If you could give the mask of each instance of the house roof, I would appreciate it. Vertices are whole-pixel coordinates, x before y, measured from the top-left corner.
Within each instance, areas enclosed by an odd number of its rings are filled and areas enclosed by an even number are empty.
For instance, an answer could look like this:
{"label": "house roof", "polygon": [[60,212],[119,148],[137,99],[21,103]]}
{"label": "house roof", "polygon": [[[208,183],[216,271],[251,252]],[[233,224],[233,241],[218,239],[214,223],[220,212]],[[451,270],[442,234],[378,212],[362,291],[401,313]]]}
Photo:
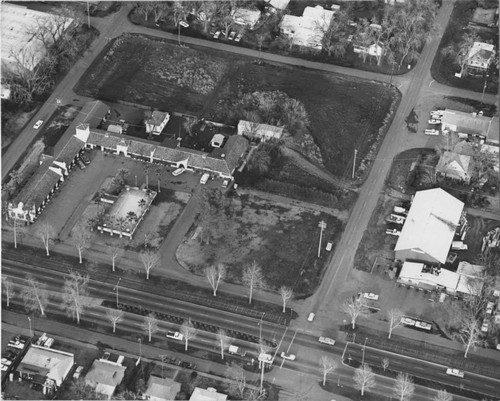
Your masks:
{"label": "house roof", "polygon": [[479,278],[483,276],[483,273],[485,269],[485,267],[480,265],[474,265],[469,263],[465,261],[461,261],[460,263],[459,261],[458,267],[456,272],[459,274],[465,275],[466,276]]}
{"label": "house roof", "polygon": [[167,401],[170,400],[174,400],[177,394],[181,388],[181,384],[169,378],[162,378],[154,376],[150,376],[145,393],[148,396]]}
{"label": "house roof", "polygon": [[74,355],[70,353],[65,352],[49,348],[31,345],[21,362],[18,368],[18,370],[25,372],[33,372],[33,374],[39,374],[55,381],[55,382],[59,387],[64,380],[66,375],[74,363]]}
{"label": "house roof", "polygon": [[291,0],[271,0],[269,3],[271,6],[275,8],[280,10],[284,10],[287,8],[290,1]]}
{"label": "house roof", "polygon": [[[240,120],[238,124],[238,132],[240,135],[255,136],[270,136],[278,139],[282,137],[284,131],[284,127],[279,127],[267,124],[255,123],[243,120]],[[251,125],[254,124],[254,126]]]}
{"label": "house roof", "polygon": [[[446,109],[443,113],[441,120],[443,125],[448,125],[457,126],[456,131],[468,134],[481,135],[488,136],[492,128],[493,119],[492,118],[454,110]],[[498,117],[497,119],[496,125],[498,128]]]}
{"label": "house roof", "polygon": [[460,220],[464,206],[464,203],[439,188],[416,192],[414,198],[396,245],[395,251],[408,250],[415,250],[426,254],[432,257],[440,263],[445,263],[455,232]]}
{"label": "house roof", "polygon": [[100,360],[95,360],[85,377],[86,383],[92,387],[96,388],[97,391],[105,394],[112,395],[116,387],[120,384],[123,379],[126,367],[106,361]]}
{"label": "house roof", "polygon": [[169,118],[169,113],[166,112],[156,111],[151,112],[146,112],[147,117],[145,123],[157,126],[161,125],[166,118]]}
{"label": "house roof", "polygon": [[440,172],[447,175],[455,176],[458,178],[463,179],[470,178],[471,173],[470,171],[472,167],[471,161],[471,157],[467,155],[455,153],[456,152],[445,151],[440,158],[438,163],[436,167],[436,172]]}
{"label": "house roof", "polygon": [[228,396],[228,395],[220,393],[219,393],[213,389],[204,389],[197,387],[196,387],[193,392],[189,400],[192,401],[226,401]]}
{"label": "house roof", "polygon": [[234,11],[233,16],[234,22],[246,25],[250,25],[252,27],[256,24],[260,17],[261,13],[259,10],[255,10],[246,8],[239,8]]}
{"label": "house roof", "polygon": [[294,31],[293,44],[303,46],[318,48],[322,48],[321,41],[324,33],[330,24],[335,12],[336,11],[326,10],[318,5],[314,7],[307,6],[304,10],[302,17],[298,17],[289,15],[284,16],[281,23],[281,29]]}
{"label": "house roof", "polygon": [[[12,54],[20,55],[26,52],[28,57],[20,58],[24,68],[31,70],[37,65],[46,54],[45,46],[42,41],[29,32],[36,29],[39,20],[45,23],[53,23],[53,18],[64,20],[64,17],[59,16],[55,17],[51,14],[35,10],[29,9],[26,7],[5,2],[1,2],[1,35],[2,39],[1,47],[2,69],[11,70],[17,69],[17,63]],[[65,29],[74,21],[70,18],[66,18]]]}
{"label": "house roof", "polygon": [[474,42],[474,43],[468,54],[468,60],[467,64],[472,67],[482,68],[486,69],[489,65],[495,54],[494,45],[481,42]]}

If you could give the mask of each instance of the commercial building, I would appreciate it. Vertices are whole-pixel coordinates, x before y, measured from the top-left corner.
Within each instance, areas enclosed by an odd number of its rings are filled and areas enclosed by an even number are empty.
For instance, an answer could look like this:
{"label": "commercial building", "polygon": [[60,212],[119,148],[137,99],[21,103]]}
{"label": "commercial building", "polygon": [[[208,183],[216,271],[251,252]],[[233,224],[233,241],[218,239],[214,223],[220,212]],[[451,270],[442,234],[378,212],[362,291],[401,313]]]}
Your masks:
{"label": "commercial building", "polygon": [[475,138],[488,144],[499,145],[499,117],[486,117],[478,113],[468,113],[447,109],[443,111],[443,115],[441,119],[442,127],[443,132],[447,130],[457,133],[460,137],[467,138]]}
{"label": "commercial building", "polygon": [[403,261],[419,261],[434,264],[444,264],[445,262],[457,229],[466,224],[466,218],[463,212],[465,204],[440,188],[421,191],[416,193],[395,247],[395,257]]}

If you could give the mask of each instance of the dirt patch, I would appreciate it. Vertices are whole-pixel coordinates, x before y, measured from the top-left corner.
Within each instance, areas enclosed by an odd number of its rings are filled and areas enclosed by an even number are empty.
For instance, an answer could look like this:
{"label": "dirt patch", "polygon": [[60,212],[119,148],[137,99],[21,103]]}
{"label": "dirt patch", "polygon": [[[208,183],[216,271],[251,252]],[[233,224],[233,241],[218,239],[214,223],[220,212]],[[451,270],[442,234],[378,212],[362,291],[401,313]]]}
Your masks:
{"label": "dirt patch", "polygon": [[[350,77],[346,79],[338,75],[280,65],[274,65],[265,63],[255,64],[252,59],[211,49],[182,48],[158,40],[135,35],[125,35],[116,40],[105,50],[75,87],[75,91],[83,95],[113,101],[121,100],[154,107],[162,110],[186,113],[231,125],[236,122],[231,114],[233,102],[243,94],[258,91],[281,91],[303,103],[310,118],[310,133],[319,148],[327,170],[341,176],[351,161],[354,149],[358,148],[358,157],[363,157],[372,144],[392,102],[392,95],[389,89],[376,83]],[[191,69],[185,68],[184,61],[191,65]]]}
{"label": "dirt patch", "polygon": [[177,250],[177,258],[184,265],[197,274],[203,274],[203,268],[209,264],[224,263],[228,268],[228,281],[240,283],[243,268],[254,260],[260,264],[263,270],[267,285],[271,290],[286,285],[293,287],[297,295],[310,293],[318,284],[324,267],[331,253],[323,251],[321,257],[317,258],[319,235],[318,223],[323,219],[328,225],[323,234],[323,249],[329,239],[335,243],[344,226],[341,221],[330,215],[308,211],[299,207],[281,203],[266,201],[254,196],[244,196],[232,199],[224,229],[223,237],[216,244],[202,245],[196,235],[196,227],[191,231]]}

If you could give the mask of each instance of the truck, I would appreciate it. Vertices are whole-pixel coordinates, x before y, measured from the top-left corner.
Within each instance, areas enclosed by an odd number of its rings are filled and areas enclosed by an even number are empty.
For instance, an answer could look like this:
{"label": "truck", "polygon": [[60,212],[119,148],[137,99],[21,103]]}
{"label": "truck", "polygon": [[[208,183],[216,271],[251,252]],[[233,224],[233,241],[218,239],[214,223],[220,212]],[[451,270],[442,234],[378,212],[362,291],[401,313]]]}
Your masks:
{"label": "truck", "polygon": [[246,351],[241,349],[240,347],[233,345],[229,345],[229,349],[228,350],[230,354],[237,355],[243,357],[246,355]]}

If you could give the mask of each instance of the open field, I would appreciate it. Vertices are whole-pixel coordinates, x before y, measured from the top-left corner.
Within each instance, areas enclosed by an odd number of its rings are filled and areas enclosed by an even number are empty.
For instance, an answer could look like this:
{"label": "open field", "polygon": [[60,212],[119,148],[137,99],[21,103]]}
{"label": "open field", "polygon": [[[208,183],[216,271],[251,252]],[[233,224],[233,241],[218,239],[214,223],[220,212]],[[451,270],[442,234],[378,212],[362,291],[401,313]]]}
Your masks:
{"label": "open field", "polygon": [[358,148],[358,157],[363,157],[368,150],[388,111],[392,98],[389,89],[376,83],[320,72],[280,65],[258,64],[247,58],[209,49],[182,48],[157,40],[141,36],[125,35],[113,42],[93,64],[74,89],[80,94],[114,102],[120,100],[150,106],[161,110],[181,112],[233,125],[239,117],[233,114],[234,102],[244,94],[259,91],[284,91],[289,97],[302,101],[309,115],[311,136],[320,149],[326,168],[335,175],[342,175],[351,161],[354,149]]}
{"label": "open field", "polygon": [[[228,218],[224,225],[223,237],[217,243],[202,245],[194,236],[194,229],[179,247],[177,253],[178,260],[196,274],[203,274],[203,268],[208,265],[222,263],[227,266],[229,281],[240,283],[243,267],[255,261],[262,267],[267,287],[276,289],[283,285],[293,287],[296,295],[303,295],[311,293],[320,281],[322,273],[331,253],[325,251],[324,248],[329,240],[335,244],[342,230],[342,223],[335,217],[317,212],[307,212],[299,207],[265,201],[255,197],[243,196],[239,198],[233,198],[229,207]],[[319,235],[318,223],[322,220],[326,221],[327,227],[323,234],[321,258],[317,258]]]}

